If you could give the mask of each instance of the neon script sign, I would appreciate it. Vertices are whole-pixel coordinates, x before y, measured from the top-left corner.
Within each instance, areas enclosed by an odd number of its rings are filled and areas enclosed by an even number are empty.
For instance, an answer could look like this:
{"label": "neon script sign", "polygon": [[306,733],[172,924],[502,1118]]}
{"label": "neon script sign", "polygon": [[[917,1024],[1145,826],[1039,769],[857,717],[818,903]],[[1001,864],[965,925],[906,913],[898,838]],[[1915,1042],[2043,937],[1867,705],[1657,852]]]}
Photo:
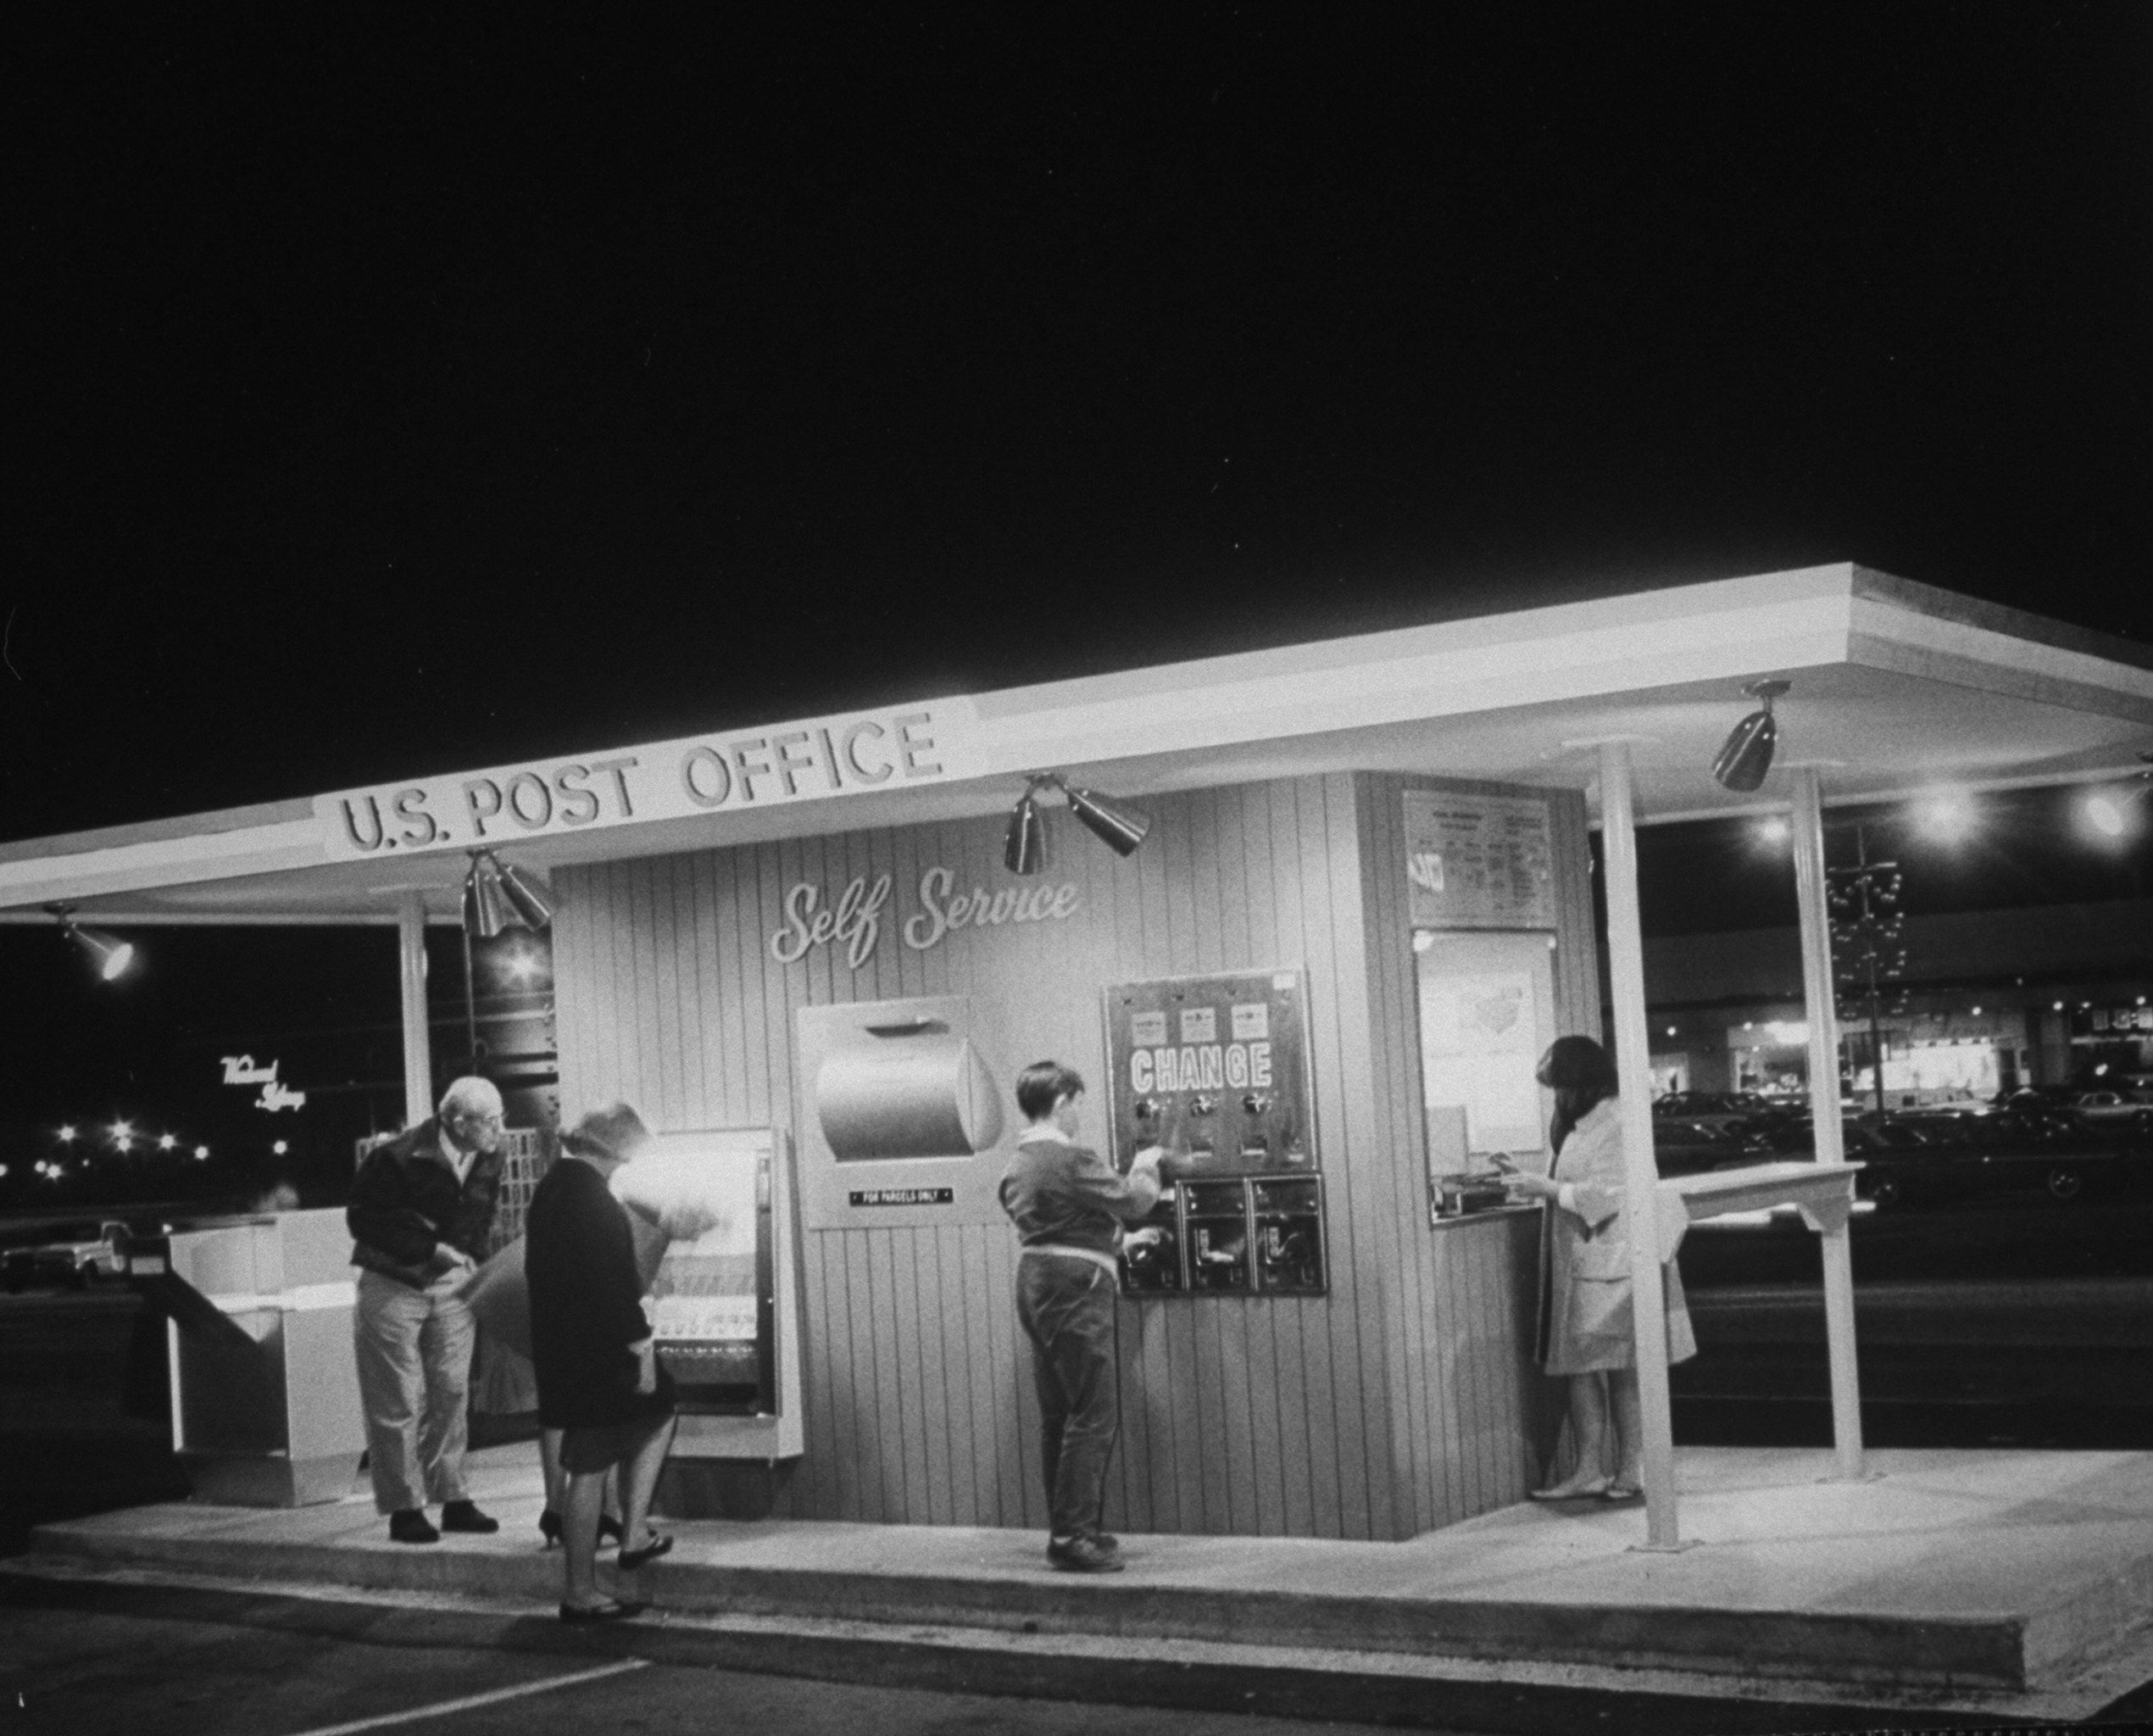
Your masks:
{"label": "neon script sign", "polygon": [[[1075,883],[1026,885],[993,891],[977,886],[960,892],[954,871],[938,865],[923,872],[916,893],[918,909],[902,925],[902,938],[908,949],[923,952],[936,947],[954,930],[1065,921],[1078,908],[1079,889]],[[857,970],[872,957],[881,937],[883,911],[892,894],[893,877],[886,872],[870,882],[865,876],[853,878],[833,904],[826,901],[825,888],[812,882],[798,882],[785,894],[783,924],[770,937],[770,953],[780,964],[797,963],[815,947],[842,943],[848,965]]]}
{"label": "neon script sign", "polygon": [[337,860],[364,860],[387,851],[473,848],[631,822],[667,820],[860,793],[952,776],[970,702],[953,701],[914,709],[849,714],[724,737],[688,738],[607,755],[546,761],[317,798],[327,854]]}

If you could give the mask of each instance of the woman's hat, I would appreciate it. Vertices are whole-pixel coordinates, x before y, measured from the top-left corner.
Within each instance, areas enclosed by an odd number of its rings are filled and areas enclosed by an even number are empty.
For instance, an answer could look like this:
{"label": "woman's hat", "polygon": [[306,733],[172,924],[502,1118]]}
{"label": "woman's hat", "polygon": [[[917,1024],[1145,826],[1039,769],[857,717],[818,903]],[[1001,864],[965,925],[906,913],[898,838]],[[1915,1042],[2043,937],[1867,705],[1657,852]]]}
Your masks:
{"label": "woman's hat", "polygon": [[618,1162],[629,1161],[654,1137],[637,1111],[623,1101],[587,1112],[574,1127],[560,1134],[561,1146],[572,1152],[605,1157]]}

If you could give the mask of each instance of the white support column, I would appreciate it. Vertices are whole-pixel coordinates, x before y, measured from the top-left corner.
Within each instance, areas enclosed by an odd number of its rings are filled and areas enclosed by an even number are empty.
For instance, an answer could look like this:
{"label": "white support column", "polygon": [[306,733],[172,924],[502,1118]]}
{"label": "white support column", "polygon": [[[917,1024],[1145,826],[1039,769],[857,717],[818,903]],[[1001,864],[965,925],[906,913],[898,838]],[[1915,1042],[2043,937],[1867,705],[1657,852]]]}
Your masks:
{"label": "white support column", "polygon": [[414,889],[399,893],[398,916],[406,1125],[414,1127],[433,1113],[434,1104],[430,1054],[430,1035],[425,943],[426,914],[423,894]]}
{"label": "white support column", "polygon": [[[1795,766],[1792,832],[1799,908],[1808,1042],[1810,1093],[1816,1160],[1821,1165],[1843,1165],[1845,1160],[1839,1082],[1839,1041],[1836,1017],[1819,769],[1808,765]],[[1820,1225],[1830,1377],[1838,1473],[1842,1479],[1856,1480],[1863,1475],[1863,1453],[1849,1229],[1844,1212],[1835,1222]]]}
{"label": "white support column", "polygon": [[1650,1110],[1652,1090],[1638,887],[1635,822],[1629,743],[1617,741],[1600,743],[1600,795],[1612,1000],[1624,1146],[1636,1361],[1642,1409],[1644,1481],[1647,1504],[1647,1550],[1680,1549],[1666,1326],[1666,1308],[1657,1230],[1657,1177]]}

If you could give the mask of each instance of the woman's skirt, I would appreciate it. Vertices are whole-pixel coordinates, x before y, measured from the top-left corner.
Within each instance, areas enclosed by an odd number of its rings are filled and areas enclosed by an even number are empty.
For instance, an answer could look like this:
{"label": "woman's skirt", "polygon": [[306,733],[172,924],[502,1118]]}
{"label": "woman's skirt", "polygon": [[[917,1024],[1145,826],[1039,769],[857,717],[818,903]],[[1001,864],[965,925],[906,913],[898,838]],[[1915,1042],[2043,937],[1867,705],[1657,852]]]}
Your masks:
{"label": "woman's skirt", "polygon": [[639,1397],[636,1410],[624,1419],[598,1424],[567,1427],[562,1433],[561,1465],[570,1473],[588,1474],[604,1472],[628,1459],[670,1424],[676,1410],[672,1383],[661,1379],[658,1392]]}

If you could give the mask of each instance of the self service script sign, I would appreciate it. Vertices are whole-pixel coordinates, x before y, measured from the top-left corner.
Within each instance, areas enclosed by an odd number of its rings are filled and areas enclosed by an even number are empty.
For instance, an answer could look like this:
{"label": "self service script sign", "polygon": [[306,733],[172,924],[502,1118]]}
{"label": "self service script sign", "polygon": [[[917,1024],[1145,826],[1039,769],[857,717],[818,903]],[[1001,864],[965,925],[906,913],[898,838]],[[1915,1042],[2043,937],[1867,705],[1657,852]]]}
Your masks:
{"label": "self service script sign", "polygon": [[329,854],[338,860],[365,859],[384,852],[479,848],[567,832],[847,796],[965,775],[971,702],[951,700],[905,709],[855,713],[613,752],[442,776],[316,798]]}

